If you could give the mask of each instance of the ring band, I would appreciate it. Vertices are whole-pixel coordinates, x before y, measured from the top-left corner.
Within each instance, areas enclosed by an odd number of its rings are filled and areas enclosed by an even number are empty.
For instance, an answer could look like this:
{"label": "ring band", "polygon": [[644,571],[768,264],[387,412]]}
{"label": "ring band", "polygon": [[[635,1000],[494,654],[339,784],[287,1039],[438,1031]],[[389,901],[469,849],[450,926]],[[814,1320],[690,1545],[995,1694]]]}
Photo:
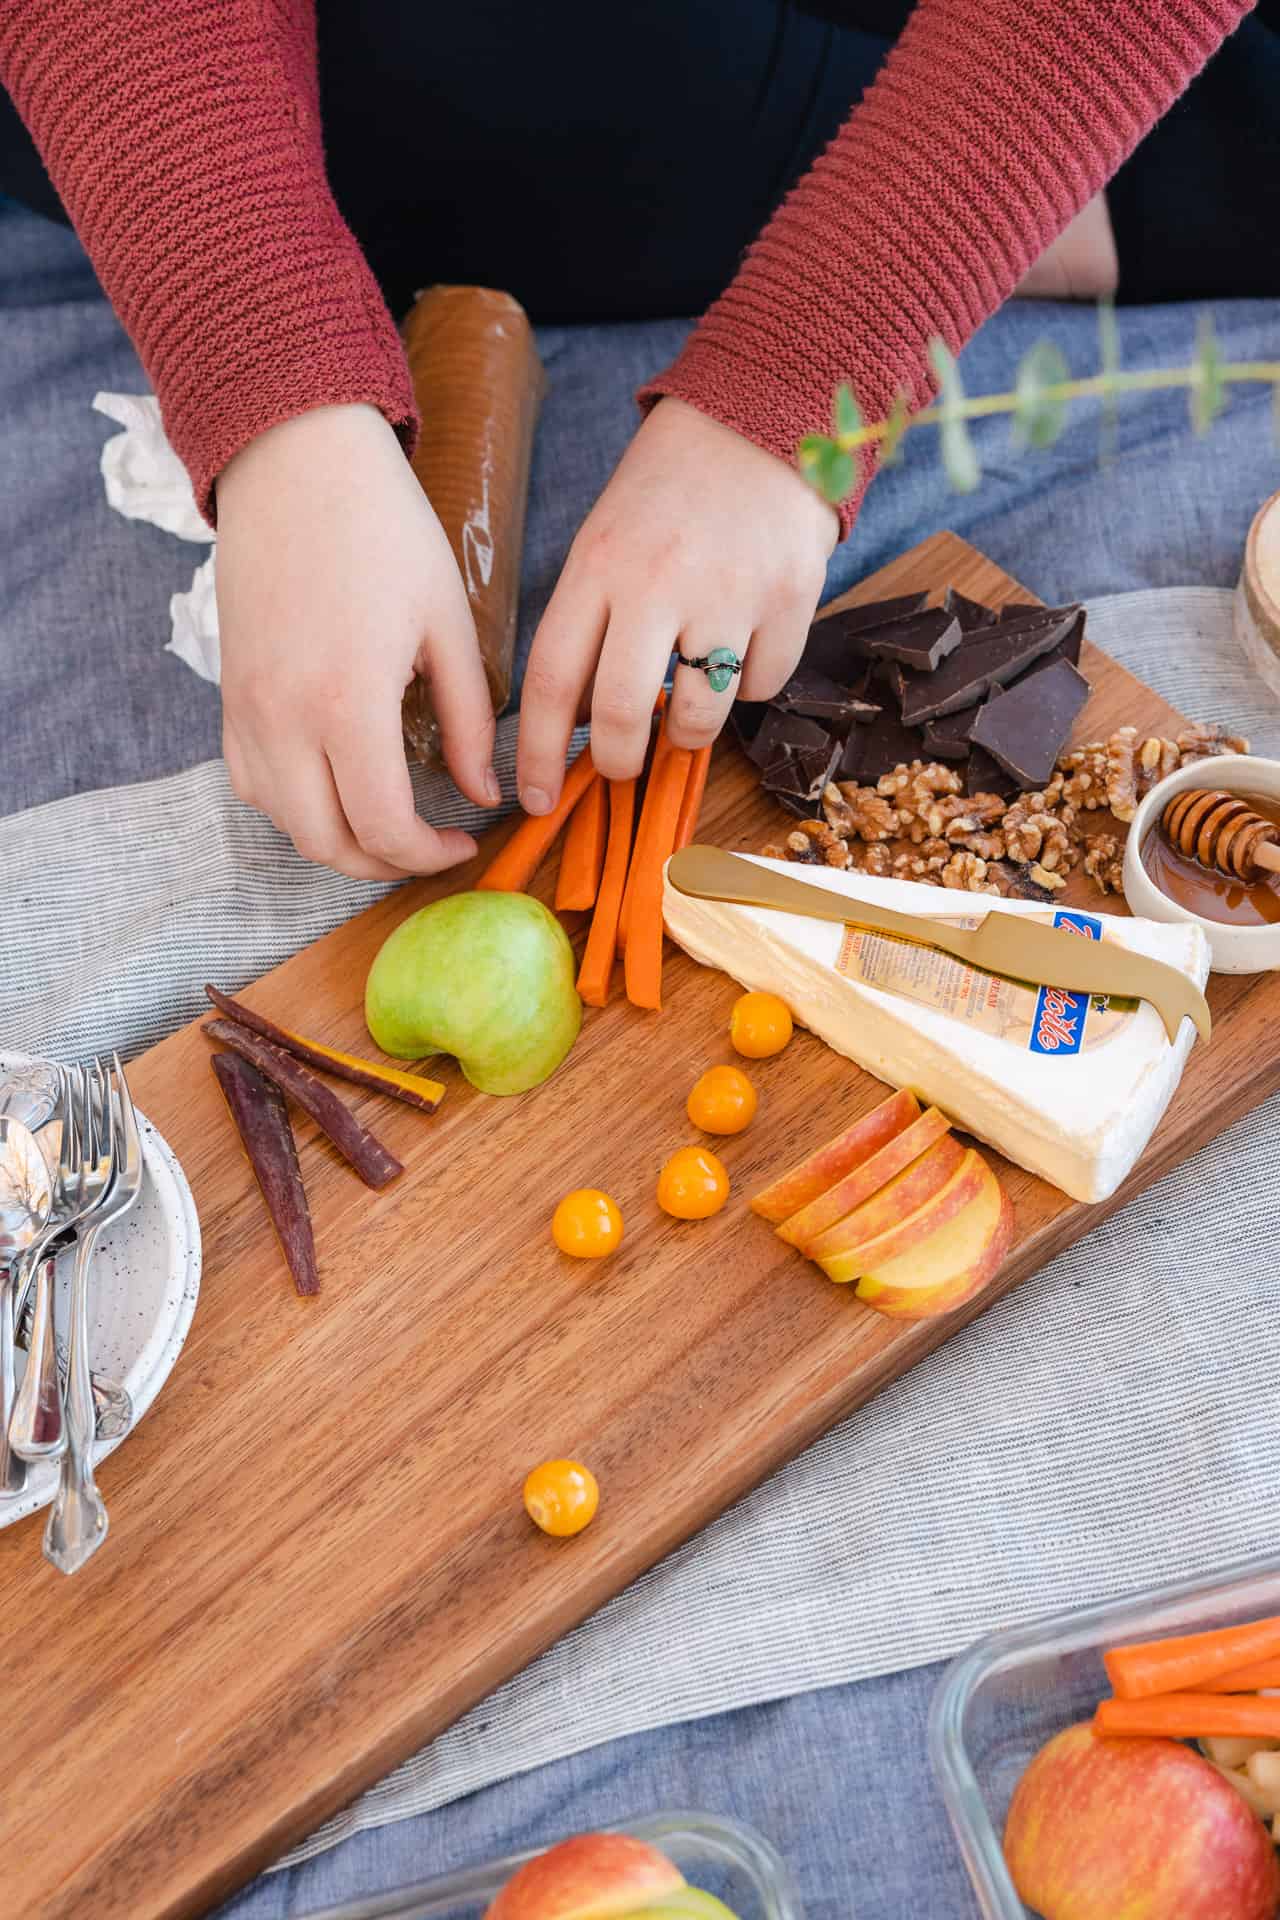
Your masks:
{"label": "ring band", "polygon": [[715,647],[706,655],[693,658],[678,655],[679,663],[696,670],[705,672],[711,689],[718,693],[728,688],[734,676],[741,674],[742,663],[738,655],[731,649],[724,647]]}

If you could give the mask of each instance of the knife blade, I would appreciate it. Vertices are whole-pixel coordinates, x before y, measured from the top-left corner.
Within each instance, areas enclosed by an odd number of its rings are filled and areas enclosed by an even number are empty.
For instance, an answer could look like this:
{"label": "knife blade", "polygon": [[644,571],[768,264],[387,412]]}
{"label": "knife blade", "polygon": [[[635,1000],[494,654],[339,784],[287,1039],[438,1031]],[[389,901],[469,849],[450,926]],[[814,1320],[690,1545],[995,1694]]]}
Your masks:
{"label": "knife blade", "polygon": [[[1205,1042],[1210,1038],[1211,1017],[1207,1002],[1194,981],[1174,967],[1114,942],[1097,941],[1070,929],[1049,927],[1032,919],[995,909],[984,912],[977,926],[955,926],[929,916],[904,913],[779,873],[719,848],[694,844],[672,855],[666,874],[673,887],[687,895],[803,915],[890,935],[945,952],[983,972],[1033,986],[1046,986],[1072,992],[1145,1000],[1159,1013],[1171,1043],[1177,1038],[1183,1018],[1189,1018]],[[978,896],[966,896],[979,913]]]}

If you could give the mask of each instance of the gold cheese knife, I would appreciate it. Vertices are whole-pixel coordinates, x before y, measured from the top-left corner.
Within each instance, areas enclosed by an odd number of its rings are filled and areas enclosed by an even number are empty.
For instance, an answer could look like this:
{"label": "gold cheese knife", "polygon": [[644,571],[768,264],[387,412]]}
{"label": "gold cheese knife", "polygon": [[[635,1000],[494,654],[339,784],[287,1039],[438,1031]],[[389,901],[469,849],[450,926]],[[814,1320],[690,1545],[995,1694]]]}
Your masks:
{"label": "gold cheese knife", "polygon": [[[1206,999],[1192,980],[1176,968],[1112,941],[1100,941],[1000,910],[987,910],[976,927],[958,927],[927,916],[904,913],[791,877],[718,848],[694,844],[673,854],[666,869],[670,884],[685,895],[804,915],[886,934],[945,952],[981,971],[1033,986],[1048,986],[1073,992],[1146,1000],[1156,1008],[1173,1043],[1184,1017],[1190,1019],[1205,1042],[1210,1038],[1211,1018]],[[979,913],[981,896],[960,896]]]}

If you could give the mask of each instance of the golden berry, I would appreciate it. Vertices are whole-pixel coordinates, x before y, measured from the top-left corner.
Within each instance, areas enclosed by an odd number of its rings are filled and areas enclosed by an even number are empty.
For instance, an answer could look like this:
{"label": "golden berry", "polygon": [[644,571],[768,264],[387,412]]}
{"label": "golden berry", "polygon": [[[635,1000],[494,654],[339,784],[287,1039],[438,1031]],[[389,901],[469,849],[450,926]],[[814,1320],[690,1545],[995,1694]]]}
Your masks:
{"label": "golden berry", "polygon": [[557,1459],[544,1462],[531,1471],[524,1484],[523,1501],[529,1517],[544,1533],[557,1538],[572,1537],[586,1528],[595,1516],[599,1500],[599,1490],[594,1475],[582,1464],[571,1460]]}
{"label": "golden berry", "polygon": [[705,1072],[690,1091],[687,1103],[688,1117],[694,1125],[711,1134],[730,1135],[743,1131],[755,1115],[758,1095],[750,1080],[740,1069],[729,1065],[718,1065]]}

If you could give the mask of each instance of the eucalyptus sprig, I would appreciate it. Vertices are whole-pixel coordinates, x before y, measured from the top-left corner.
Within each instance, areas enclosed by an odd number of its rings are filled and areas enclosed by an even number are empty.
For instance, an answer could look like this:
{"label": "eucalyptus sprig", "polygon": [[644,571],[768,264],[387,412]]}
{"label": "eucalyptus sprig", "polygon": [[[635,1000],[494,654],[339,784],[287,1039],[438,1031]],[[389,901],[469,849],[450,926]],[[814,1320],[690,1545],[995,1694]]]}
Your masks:
{"label": "eucalyptus sprig", "polygon": [[1198,435],[1207,432],[1224,406],[1228,387],[1245,384],[1270,384],[1280,406],[1280,362],[1224,361],[1209,313],[1200,317],[1195,355],[1186,367],[1125,372],[1120,363],[1118,332],[1111,302],[1099,305],[1100,369],[1096,374],[1073,380],[1061,350],[1046,339],[1033,344],[1018,365],[1013,391],[967,397],[954,358],[940,338],[930,342],[929,355],[939,389],[935,403],[913,412],[906,392],[899,392],[885,421],[865,422],[848,383],[837,388],[833,408],[833,435],[807,435],[797,448],[801,472],[828,501],[838,506],[855,490],[858,450],[878,443],[882,465],[897,462],[904,433],[925,426],[937,426],[943,463],[952,487],[970,493],[980,484],[982,470],[967,422],[1003,414],[1012,416],[1014,443],[1026,449],[1051,446],[1063,430],[1070,402],[1095,398],[1102,403],[1103,450],[1113,444],[1118,397],[1129,392],[1187,388],[1192,428]]}

